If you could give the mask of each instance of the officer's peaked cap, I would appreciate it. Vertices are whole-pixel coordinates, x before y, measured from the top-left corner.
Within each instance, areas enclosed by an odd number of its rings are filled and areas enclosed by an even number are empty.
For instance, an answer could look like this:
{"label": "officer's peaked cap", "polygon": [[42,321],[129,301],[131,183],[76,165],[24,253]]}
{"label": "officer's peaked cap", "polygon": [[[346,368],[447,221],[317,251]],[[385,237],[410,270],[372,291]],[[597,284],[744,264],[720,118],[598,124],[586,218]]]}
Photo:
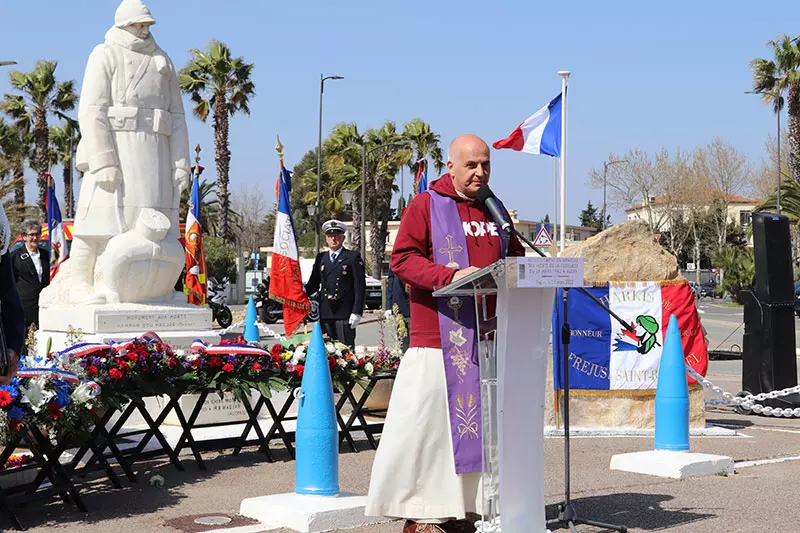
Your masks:
{"label": "officer's peaked cap", "polygon": [[333,219],[328,221],[323,224],[323,231],[326,235],[329,234],[345,234],[347,227],[343,222]]}

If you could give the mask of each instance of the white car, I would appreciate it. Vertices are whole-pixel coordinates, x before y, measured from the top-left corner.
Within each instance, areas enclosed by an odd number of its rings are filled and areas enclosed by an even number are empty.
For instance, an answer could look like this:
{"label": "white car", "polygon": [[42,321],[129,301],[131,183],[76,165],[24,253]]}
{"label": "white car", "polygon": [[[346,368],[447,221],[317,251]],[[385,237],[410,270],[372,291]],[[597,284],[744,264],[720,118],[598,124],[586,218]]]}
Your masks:
{"label": "white car", "polygon": [[382,304],[382,297],[383,289],[381,281],[378,280],[371,276],[366,276],[366,283],[365,306],[369,309],[380,309]]}

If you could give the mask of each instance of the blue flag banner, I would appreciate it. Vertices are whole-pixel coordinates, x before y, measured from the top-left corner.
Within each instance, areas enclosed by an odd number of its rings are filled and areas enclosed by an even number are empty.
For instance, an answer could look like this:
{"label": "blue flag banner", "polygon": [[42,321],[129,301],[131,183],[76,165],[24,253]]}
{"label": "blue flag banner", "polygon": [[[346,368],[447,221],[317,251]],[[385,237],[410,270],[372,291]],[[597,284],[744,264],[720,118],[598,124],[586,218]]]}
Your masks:
{"label": "blue flag banner", "polygon": [[[644,390],[656,388],[662,348],[670,316],[674,314],[678,319],[686,362],[703,376],[708,368],[707,347],[697,311],[693,292],[686,281],[674,282],[622,282],[586,289],[631,326],[632,332],[625,328],[586,295],[577,290],[569,290],[567,319],[571,331],[568,359],[570,389],[589,390]],[[563,348],[561,334],[564,317],[563,288],[557,294],[553,316],[554,388],[563,389]]]}

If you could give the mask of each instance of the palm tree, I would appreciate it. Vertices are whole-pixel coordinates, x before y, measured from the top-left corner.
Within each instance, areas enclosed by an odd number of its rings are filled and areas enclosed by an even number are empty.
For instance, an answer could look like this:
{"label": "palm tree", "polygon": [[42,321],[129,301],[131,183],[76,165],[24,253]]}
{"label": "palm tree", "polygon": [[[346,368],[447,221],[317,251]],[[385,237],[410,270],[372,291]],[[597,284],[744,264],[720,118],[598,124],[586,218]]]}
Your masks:
{"label": "palm tree", "polygon": [[72,119],[68,119],[60,126],[50,128],[50,139],[52,147],[52,163],[63,165],[64,201],[64,214],[65,218],[74,218],[74,205],[73,156],[81,137],[77,121]]}
{"label": "palm tree", "polygon": [[417,117],[404,125],[403,138],[408,140],[415,155],[414,157],[408,164],[413,176],[416,177],[421,163],[427,165],[428,158],[432,159],[438,177],[441,173],[445,166],[442,150],[440,144],[440,135],[432,132],[430,125]]}
{"label": "palm tree", "polygon": [[788,92],[789,140],[790,149],[789,158],[792,179],[800,184],[800,46],[787,35],[781,34],[777,40],[766,43],[773,49],[774,60],[760,59],[755,59],[750,62],[753,73],[753,93],[761,94],[764,101],[772,105],[775,112],[780,113],[784,103],[783,94]]}
{"label": "palm tree", "polygon": [[[324,157],[322,164],[322,187],[323,209],[327,216],[339,219],[346,218],[342,216],[345,206],[341,198],[341,191],[346,189],[351,190],[360,189],[361,178],[360,169],[347,163],[343,155],[332,154]],[[304,204],[313,204],[316,200],[316,191],[308,191],[303,198]],[[305,183],[316,182],[316,172],[305,174],[302,179]],[[357,211],[353,213],[355,219]]]}
{"label": "palm tree", "polygon": [[[16,203],[16,200],[9,203],[4,203],[4,209],[9,220],[13,228],[19,224],[26,218],[31,216],[31,211],[38,209],[34,206]],[[4,180],[0,182],[0,202],[9,195],[16,192],[16,189],[21,185],[25,186],[23,178],[13,178],[9,180]],[[6,159],[0,158],[0,176],[12,169],[14,165]]]}
{"label": "palm tree", "polygon": [[6,167],[5,172],[10,172],[16,186],[14,190],[14,204],[21,205],[25,205],[24,176],[25,162],[29,159],[33,144],[33,139],[31,133],[14,126],[6,123],[0,117],[0,153],[6,161]]}
{"label": "palm tree", "polygon": [[227,45],[218,41],[211,41],[207,53],[196,48],[190,51],[192,57],[179,74],[180,88],[190,96],[195,105],[193,111],[204,123],[212,112],[215,143],[215,156],[218,185],[217,195],[220,203],[219,235],[230,242],[234,236],[229,227],[230,200],[229,195],[229,174],[231,154],[229,147],[229,118],[239,111],[249,114],[250,99],[255,95],[255,86],[251,78],[254,65],[246,63],[242,57],[233,58]]}
{"label": "palm tree", "polygon": [[370,223],[370,235],[369,240],[372,256],[370,260],[371,275],[380,279],[385,250],[386,240],[388,233],[388,223],[391,213],[390,207],[392,195],[397,189],[395,182],[396,176],[402,166],[407,165],[412,158],[412,151],[408,146],[390,145],[404,140],[402,135],[398,132],[394,122],[388,121],[377,130],[368,130],[367,135],[368,148],[387,145],[375,151],[373,156],[368,160],[367,171],[367,188],[366,215]]}
{"label": "palm tree", "polygon": [[[800,183],[789,179],[788,172],[782,170],[783,179],[781,183],[781,214],[787,216],[791,225],[800,224]],[[777,196],[774,191],[771,195],[764,199],[762,203],[754,208],[755,212],[765,211],[766,212],[777,212]]]}
{"label": "palm tree", "polygon": [[42,216],[46,216],[46,197],[47,185],[46,176],[49,171],[49,138],[48,115],[53,114],[65,120],[64,112],[73,110],[78,99],[73,80],[58,83],[55,76],[57,61],[39,60],[36,64],[32,72],[10,71],[9,76],[11,87],[23,94],[6,94],[0,107],[4,112],[16,121],[16,125],[22,131],[33,131],[34,153],[31,166],[37,172],[39,193],[38,204]]}

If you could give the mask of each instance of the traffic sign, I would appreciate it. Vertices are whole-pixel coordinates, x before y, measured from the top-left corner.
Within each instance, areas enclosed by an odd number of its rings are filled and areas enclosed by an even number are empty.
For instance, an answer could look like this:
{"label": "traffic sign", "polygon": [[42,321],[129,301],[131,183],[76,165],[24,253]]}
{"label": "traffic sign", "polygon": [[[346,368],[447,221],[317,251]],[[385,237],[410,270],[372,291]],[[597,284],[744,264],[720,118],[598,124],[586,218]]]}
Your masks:
{"label": "traffic sign", "polygon": [[537,233],[536,237],[534,241],[534,245],[538,247],[548,247],[552,245],[552,240],[551,236],[549,232],[549,224],[537,224]]}

